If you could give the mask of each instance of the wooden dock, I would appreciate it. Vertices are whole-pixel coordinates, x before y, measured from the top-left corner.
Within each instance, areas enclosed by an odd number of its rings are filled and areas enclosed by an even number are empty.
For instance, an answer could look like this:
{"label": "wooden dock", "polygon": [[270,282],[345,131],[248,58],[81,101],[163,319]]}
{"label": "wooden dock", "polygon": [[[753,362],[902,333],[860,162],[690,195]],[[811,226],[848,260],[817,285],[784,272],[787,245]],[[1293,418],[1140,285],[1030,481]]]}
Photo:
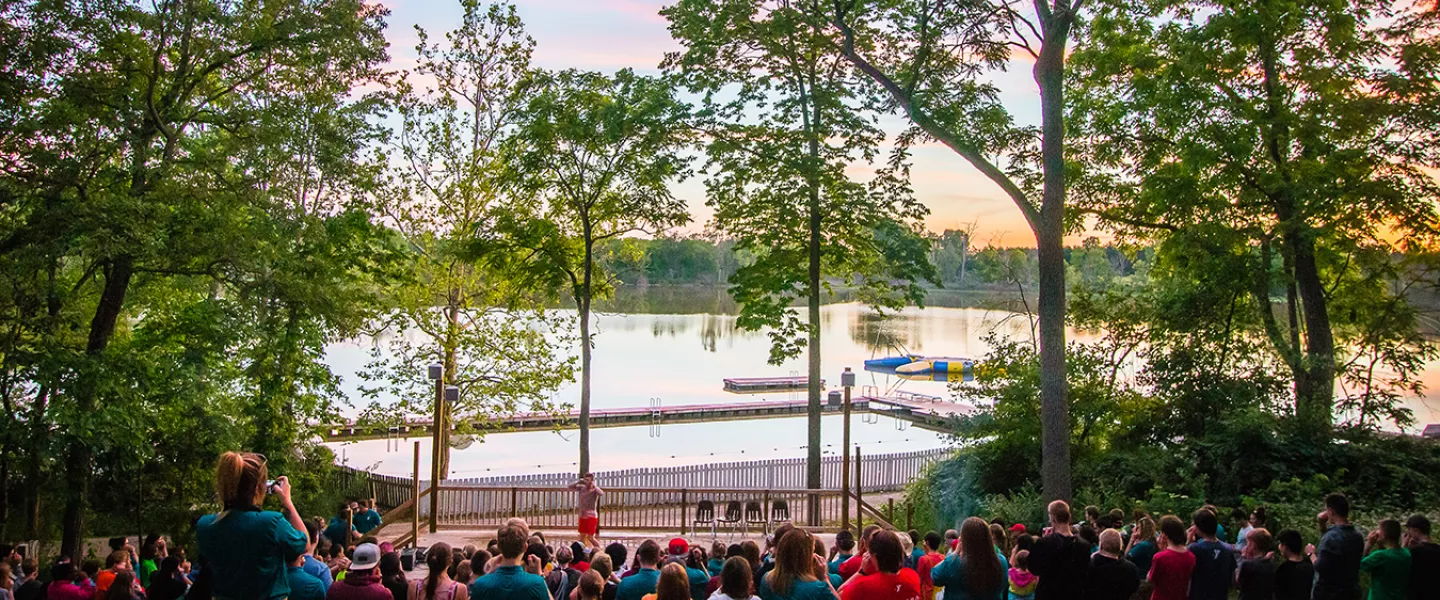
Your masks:
{"label": "wooden dock", "polygon": [[[808,389],[808,376],[790,376],[788,377],[735,378],[727,378],[723,379],[724,390],[733,393],[760,393],[778,391],[795,391]],[[823,378],[820,383],[823,390],[824,384]]]}
{"label": "wooden dock", "polygon": [[[775,418],[808,414],[808,400],[793,401],[766,401],[666,406],[657,408],[643,407],[592,410],[590,416],[591,427],[595,428]],[[426,435],[433,433],[430,419],[408,421],[396,425],[348,423],[323,429],[324,441],[345,441]],[[495,421],[471,422],[472,428],[493,432],[520,431],[542,431],[556,429],[575,429],[578,425],[578,411],[560,414],[521,413]],[[843,407],[827,403],[821,404],[824,413],[839,413]],[[868,411],[868,405],[863,399],[851,403],[854,411]]]}

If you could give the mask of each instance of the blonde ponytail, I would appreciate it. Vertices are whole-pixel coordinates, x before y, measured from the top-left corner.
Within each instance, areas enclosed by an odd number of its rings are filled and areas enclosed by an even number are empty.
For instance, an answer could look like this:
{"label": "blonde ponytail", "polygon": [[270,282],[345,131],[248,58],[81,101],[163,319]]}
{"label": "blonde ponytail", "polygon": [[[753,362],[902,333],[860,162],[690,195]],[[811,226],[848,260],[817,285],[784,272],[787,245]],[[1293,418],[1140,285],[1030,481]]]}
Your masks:
{"label": "blonde ponytail", "polygon": [[263,500],[264,491],[262,486],[267,474],[264,456],[250,453],[225,452],[220,456],[216,470],[216,490],[218,499],[222,506],[222,516],[231,509],[246,506],[258,506]]}

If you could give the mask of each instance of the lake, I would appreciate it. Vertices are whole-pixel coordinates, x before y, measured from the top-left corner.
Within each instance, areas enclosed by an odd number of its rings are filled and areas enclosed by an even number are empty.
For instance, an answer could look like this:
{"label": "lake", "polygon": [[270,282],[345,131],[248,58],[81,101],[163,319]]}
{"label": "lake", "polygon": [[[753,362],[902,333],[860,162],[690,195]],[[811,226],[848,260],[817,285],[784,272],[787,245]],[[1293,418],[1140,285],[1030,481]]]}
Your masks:
{"label": "lake", "polygon": [[[722,391],[723,378],[805,375],[805,356],[780,365],[767,364],[769,340],[765,333],[739,330],[735,324],[735,305],[722,288],[655,286],[645,290],[628,289],[618,298],[600,306],[594,320],[596,335],[593,358],[592,405],[597,409],[649,406],[653,398],[666,405],[804,400],[804,391],[738,395]],[[857,372],[857,394],[906,392],[949,397],[947,382],[906,380],[890,374],[863,371],[863,360],[905,352],[979,358],[989,350],[984,338],[990,333],[1030,339],[1029,320],[1013,311],[1015,299],[1005,294],[941,292],[932,295],[926,308],[911,308],[882,318],[864,306],[849,301],[822,306],[822,372],[828,389],[838,389],[840,372],[848,366]],[[646,426],[592,430],[592,461],[596,470],[804,456],[805,419],[797,417],[716,423],[663,425],[655,438]],[[452,462],[456,477],[567,471],[578,453],[575,431],[489,434],[488,441],[455,452]],[[372,468],[381,473],[408,474],[411,469],[411,446],[386,439],[333,445],[337,453],[352,466]],[[858,417],[852,421],[855,440],[879,451],[918,450],[946,445],[943,435],[915,428],[900,432],[892,420],[862,426]],[[359,398],[357,373],[368,358],[369,340],[332,344],[325,360],[340,377],[348,397]],[[1417,397],[1408,401],[1420,423],[1440,422],[1440,403]],[[821,432],[827,443],[838,445],[838,417],[825,417]],[[556,399],[578,405],[578,383],[558,390]],[[1440,365],[1431,365],[1424,375],[1430,387],[1440,386]],[[1098,333],[1069,330],[1071,340],[1092,341]],[[628,312],[614,312],[620,306],[630,307]]]}

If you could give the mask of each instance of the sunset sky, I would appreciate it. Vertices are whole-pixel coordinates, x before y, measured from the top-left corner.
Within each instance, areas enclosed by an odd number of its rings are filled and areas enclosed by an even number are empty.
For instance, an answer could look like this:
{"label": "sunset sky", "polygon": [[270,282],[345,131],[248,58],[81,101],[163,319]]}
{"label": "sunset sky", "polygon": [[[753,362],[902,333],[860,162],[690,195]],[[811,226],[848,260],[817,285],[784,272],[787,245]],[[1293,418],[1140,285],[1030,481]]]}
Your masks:
{"label": "sunset sky", "polygon": [[[536,44],[534,59],[536,66],[547,68],[579,68],[606,72],[628,67],[645,74],[658,74],[658,66],[665,52],[680,49],[667,30],[667,22],[657,11],[674,0],[513,0]],[[983,244],[1034,246],[1034,239],[1017,208],[1000,190],[954,153],[942,146],[928,146],[914,150],[913,184],[918,198],[931,209],[925,226],[937,232],[976,222],[976,242]],[[457,0],[381,0],[391,11],[388,36],[394,68],[408,68],[414,64],[415,26],[420,25],[436,40],[460,22],[462,11]],[[1039,108],[1029,63],[1017,60],[1008,72],[997,74],[994,80],[1004,92],[1004,100],[1021,123],[1038,123]],[[705,205],[702,179],[693,178],[675,186],[675,193],[690,204],[694,221],[686,230],[700,231],[711,214]],[[898,116],[882,121],[891,132],[902,130],[905,122]]]}

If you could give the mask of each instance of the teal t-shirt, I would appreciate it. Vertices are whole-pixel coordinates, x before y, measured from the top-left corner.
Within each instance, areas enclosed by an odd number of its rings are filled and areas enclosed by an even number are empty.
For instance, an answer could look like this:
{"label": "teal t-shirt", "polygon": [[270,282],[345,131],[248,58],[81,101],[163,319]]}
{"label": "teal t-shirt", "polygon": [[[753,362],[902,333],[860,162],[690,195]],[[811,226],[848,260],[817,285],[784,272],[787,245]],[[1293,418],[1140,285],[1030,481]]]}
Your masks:
{"label": "teal t-shirt", "polygon": [[1158,552],[1158,548],[1155,542],[1150,540],[1144,540],[1135,543],[1130,550],[1127,557],[1135,567],[1140,580],[1146,580],[1152,565],[1154,557]]}
{"label": "teal t-shirt", "polygon": [[831,591],[830,585],[824,581],[818,581],[796,582],[792,587],[788,596],[780,596],[770,586],[769,577],[763,579],[758,594],[762,600],[833,600],[835,596]]}
{"label": "teal t-shirt", "polygon": [[705,600],[710,596],[705,592],[711,577],[705,569],[696,569],[687,567],[686,569],[690,590],[692,600]]}
{"label": "teal t-shirt", "polygon": [[376,511],[372,509],[363,511],[356,515],[353,520],[355,529],[361,534],[365,534],[377,528],[383,523],[380,514]]}
{"label": "teal t-shirt", "polygon": [[623,578],[617,589],[616,600],[642,600],[645,595],[655,593],[660,573],[657,569],[645,568],[634,575]]}
{"label": "teal t-shirt", "polygon": [[[966,588],[964,573],[965,569],[965,562],[963,557],[959,555],[951,555],[932,569],[931,576],[934,587],[944,587],[943,600],[1002,600],[1007,596],[1008,586],[1003,582],[993,592],[981,594],[974,593]],[[1000,571],[1002,575],[1008,573],[1009,565],[1003,554],[997,551],[996,555],[1000,565]]]}
{"label": "teal t-shirt", "polygon": [[835,559],[828,564],[829,571],[833,574],[838,574],[840,565],[847,561],[854,556],[853,553],[847,553],[841,552],[836,555]]}
{"label": "teal t-shirt", "polygon": [[303,567],[290,566],[287,570],[287,578],[290,588],[289,600],[325,600],[328,590],[318,578],[305,571]]}
{"label": "teal t-shirt", "polygon": [[286,566],[306,551],[307,535],[295,529],[281,513],[250,508],[231,510],[221,518],[217,515],[205,515],[197,523],[197,538],[200,554],[207,558],[213,574],[214,596],[221,598],[256,600],[284,598],[290,595]]}
{"label": "teal t-shirt", "polygon": [[521,566],[500,566],[493,572],[475,580],[469,587],[470,599],[475,600],[550,600],[549,591],[544,579],[538,575],[525,572]]}
{"label": "teal t-shirt", "polygon": [[725,559],[721,558],[712,558],[708,561],[707,568],[712,576],[719,576],[722,572]]}
{"label": "teal t-shirt", "polygon": [[1361,571],[1371,574],[1371,582],[1368,596],[1369,600],[1406,600],[1412,567],[1412,558],[1409,550],[1404,548],[1377,549],[1361,560]]}

